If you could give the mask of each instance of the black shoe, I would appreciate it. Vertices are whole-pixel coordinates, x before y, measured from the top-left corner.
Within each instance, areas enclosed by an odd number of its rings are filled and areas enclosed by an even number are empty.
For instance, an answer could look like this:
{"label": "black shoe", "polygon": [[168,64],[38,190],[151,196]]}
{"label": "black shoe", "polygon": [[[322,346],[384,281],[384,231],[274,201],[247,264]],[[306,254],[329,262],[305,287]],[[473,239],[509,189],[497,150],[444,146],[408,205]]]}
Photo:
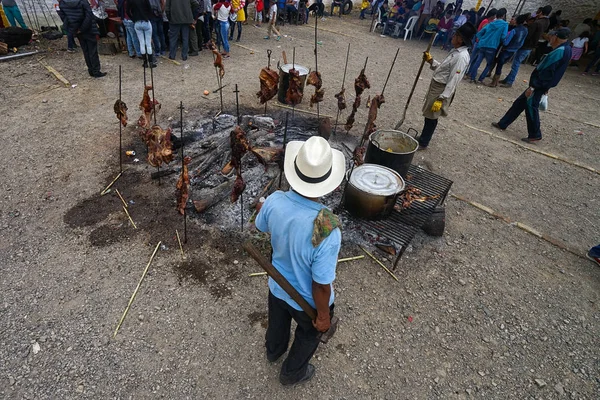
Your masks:
{"label": "black shoe", "polygon": [[229,37],[228,39],[229,41],[233,41],[233,37]]}
{"label": "black shoe", "polygon": [[490,124],[494,127],[503,131],[506,129],[504,128],[502,128],[497,122],[493,122]]}
{"label": "black shoe", "polygon": [[143,68],[148,68],[149,64],[148,66],[148,58],[146,54],[144,54],[143,57]]}
{"label": "black shoe", "polygon": [[507,80],[505,79],[501,80],[498,82],[501,84],[506,84],[507,82]]}
{"label": "black shoe", "polygon": [[312,364],[308,364],[305,375],[303,377],[296,381],[289,381],[285,379],[280,376],[279,380],[282,385],[287,386],[297,385],[308,381],[313,377],[315,372],[315,368]]}
{"label": "black shoe", "polygon": [[188,58],[186,57],[182,57],[182,61],[187,61]]}
{"label": "black shoe", "polygon": [[522,138],[521,140],[528,143],[532,143],[537,142],[542,140],[542,138],[541,137],[537,138],[532,138],[526,137],[528,138]]}
{"label": "black shoe", "polygon": [[92,74],[92,77],[96,78],[100,78],[105,76],[108,74],[105,72],[98,72],[94,74]]}
{"label": "black shoe", "polygon": [[193,57],[194,56],[198,56],[199,54],[199,52],[195,51],[194,52],[190,52],[188,55]]}

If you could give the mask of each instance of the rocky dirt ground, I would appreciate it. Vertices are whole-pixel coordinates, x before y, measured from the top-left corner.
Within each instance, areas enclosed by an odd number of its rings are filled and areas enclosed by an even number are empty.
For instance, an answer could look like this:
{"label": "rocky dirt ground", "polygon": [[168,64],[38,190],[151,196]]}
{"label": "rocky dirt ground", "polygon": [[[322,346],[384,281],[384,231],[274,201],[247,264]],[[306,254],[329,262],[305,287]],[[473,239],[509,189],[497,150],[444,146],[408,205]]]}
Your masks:
{"label": "rocky dirt ground", "polygon": [[[451,195],[447,201],[446,233],[441,239],[418,234],[399,264],[397,283],[368,258],[338,265],[336,312],[343,322],[334,339],[317,350],[315,379],[299,388],[282,388],[277,379],[279,363],[272,365],[265,360],[263,343],[266,321],[266,278],[247,276],[260,268],[239,249],[248,234],[216,229],[191,218],[183,262],[177,247],[174,228],[182,226],[175,208],[174,188],[151,180],[144,162],[131,167],[115,185],[126,199],[135,200],[130,210],[140,229],[131,229],[115,195],[98,196],[118,171],[118,126],[111,107],[118,96],[118,65],[123,67],[123,97],[134,120],[143,85],[141,63],[124,55],[101,57],[105,79],[89,79],[81,54],[66,54],[64,41],[38,44],[47,50],[43,59],[76,87],[62,87],[34,57],[0,63],[2,159],[11,163],[3,170],[0,223],[0,360],[0,396],[4,398],[265,398],[390,399],[477,398],[594,399],[600,397],[600,267],[583,257],[588,248],[600,241],[599,173],[573,165],[578,163],[599,171],[600,120],[597,110],[600,80],[570,68],[559,87],[550,93],[550,111],[542,114],[543,142],[520,146],[526,128],[523,116],[504,132],[493,131],[489,124],[500,117],[525,87],[531,67],[524,66],[513,89],[495,89],[461,83],[450,117],[441,122],[430,149],[415,156],[415,162],[454,181],[451,194],[491,208],[513,223],[494,217]],[[323,75],[327,95],[321,109],[324,114],[335,115],[334,93],[340,88],[347,43],[352,43],[347,82],[348,86],[369,56],[367,71],[374,93],[380,92],[396,49],[401,48],[378,120],[380,127],[392,127],[398,119],[417,71],[426,42],[397,40],[368,33],[369,23],[353,16],[319,22],[319,70]],[[226,64],[225,112],[234,112],[233,86],[239,83],[241,104],[257,110],[258,70],[266,64],[266,49],[273,49],[274,63],[296,46],[296,62],[313,67],[313,26],[284,26],[281,42],[263,40],[264,30],[248,25]],[[218,108],[218,98],[203,99],[200,92],[217,88],[211,55],[204,52],[178,66],[162,58],[155,74],[156,97],[164,104],[158,121],[166,127],[169,118],[177,118],[179,101],[186,105],[186,120],[209,115]],[[111,336],[158,240],[166,245],[158,252],[117,338]],[[431,73],[425,70],[403,126],[420,129],[422,121],[419,112]],[[566,251],[516,227],[518,221],[561,243]],[[124,130],[125,147],[141,147],[132,127]],[[352,243],[344,243],[343,257],[361,254]],[[355,134],[361,133],[367,110],[361,109]],[[530,151],[529,147],[559,156],[566,161]],[[435,58],[444,58],[442,50],[433,50]]]}

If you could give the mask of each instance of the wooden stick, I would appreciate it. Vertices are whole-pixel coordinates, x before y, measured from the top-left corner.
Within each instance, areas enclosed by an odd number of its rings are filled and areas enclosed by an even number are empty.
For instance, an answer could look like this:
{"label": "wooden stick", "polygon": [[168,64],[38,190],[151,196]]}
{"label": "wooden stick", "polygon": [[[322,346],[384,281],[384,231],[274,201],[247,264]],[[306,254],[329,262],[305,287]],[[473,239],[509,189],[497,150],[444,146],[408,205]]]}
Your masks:
{"label": "wooden stick", "polygon": [[338,259],[338,263],[350,261],[362,259],[364,258],[364,255],[358,255],[360,256],[356,256],[347,258]]}
{"label": "wooden stick", "polygon": [[258,272],[256,273],[250,273],[249,276],[250,277],[264,276],[267,275],[267,272]]}
{"label": "wooden stick", "polygon": [[46,64],[39,59],[38,62],[43,66],[51,73],[61,82],[67,87],[70,86],[70,82],[62,75],[52,67]]}
{"label": "wooden stick", "polygon": [[247,50],[251,52],[251,54],[258,53],[259,53],[259,51],[239,44],[237,43],[231,43],[234,45]]}
{"label": "wooden stick", "polygon": [[146,275],[150,265],[152,263],[153,259],[161,244],[161,241],[159,241],[155,248],[149,261],[145,268],[136,288],[135,289],[130,299],[126,308],[123,313],[121,318],[113,334],[113,338],[115,338],[135,298],[143,280]]}
{"label": "wooden stick", "polygon": [[123,207],[123,209],[125,212],[131,223],[136,230],[137,228],[137,227],[133,220],[132,219],[126,207]]}
{"label": "wooden stick", "polygon": [[181,63],[175,60],[171,60],[171,59],[165,56],[159,56],[162,58],[170,62],[171,62],[176,65],[181,65]]}
{"label": "wooden stick", "polygon": [[179,230],[176,230],[176,234],[180,249],[182,257],[182,259],[185,259],[184,252],[182,246],[182,245],[178,231]]}
{"label": "wooden stick", "polygon": [[116,189],[116,193],[122,202],[125,208],[128,208],[128,204],[125,202],[124,198],[123,198],[118,190],[119,189]]}
{"label": "wooden stick", "polygon": [[399,281],[392,271],[391,271],[382,263],[369,252],[361,246],[359,246],[364,252],[376,262],[393,278],[398,282]]}
{"label": "wooden stick", "polygon": [[101,196],[105,195],[112,185],[119,179],[122,174],[122,172],[120,172],[114,179],[100,194]]}

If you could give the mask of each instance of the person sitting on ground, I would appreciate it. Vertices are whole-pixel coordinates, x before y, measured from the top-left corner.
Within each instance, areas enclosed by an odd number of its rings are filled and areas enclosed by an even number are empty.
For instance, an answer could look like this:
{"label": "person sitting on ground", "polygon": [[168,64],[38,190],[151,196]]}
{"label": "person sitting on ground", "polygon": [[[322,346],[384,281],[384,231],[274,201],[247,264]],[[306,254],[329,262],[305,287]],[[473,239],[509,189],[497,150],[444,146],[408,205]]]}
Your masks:
{"label": "person sitting on ground", "polygon": [[430,64],[434,71],[430,85],[424,101],[423,114],[425,120],[422,132],[418,140],[419,144],[419,150],[423,150],[427,148],[437,126],[439,116],[447,117],[450,106],[456,94],[456,89],[467,69],[470,59],[468,49],[472,44],[472,39],[476,33],[476,29],[469,21],[457,29],[452,39],[452,44],[453,48],[441,63],[435,61],[428,52],[424,52],[423,59]]}
{"label": "person sitting on ground", "polygon": [[497,122],[493,122],[492,126],[501,130],[505,130],[509,126],[525,111],[527,125],[528,137],[520,139],[528,143],[536,142],[542,140],[542,133],[540,128],[539,109],[539,104],[543,95],[548,93],[550,89],[558,85],[564,74],[569,64],[571,57],[571,48],[568,43],[568,38],[572,32],[567,28],[563,28],[550,32],[548,37],[553,50],[539,63],[532,73],[529,80],[529,88],[515,100],[510,108],[502,118]]}
{"label": "person sitting on ground", "polygon": [[572,51],[571,66],[577,66],[578,64],[577,62],[581,57],[587,53],[588,49],[589,35],[589,31],[584,31],[577,37],[571,41]]}
{"label": "person sitting on ground", "polygon": [[277,1],[272,1],[268,13],[268,18],[269,20],[267,30],[267,35],[263,39],[270,39],[271,33],[274,32],[278,35],[276,39],[278,42],[281,38],[280,32],[276,29],[276,25],[278,10]]}
{"label": "person sitting on ground", "polygon": [[[272,264],[289,283],[316,311],[316,320],[312,320],[279,284],[269,277],[268,314],[268,323],[265,342],[267,360],[273,364],[288,351],[287,356],[281,365],[279,380],[282,385],[290,386],[311,380],[316,370],[310,362],[319,344],[319,332],[325,332],[330,328],[334,310],[334,298],[333,283],[335,279],[337,261],[341,245],[340,220],[329,209],[320,203],[319,199],[335,190],[342,182],[345,172],[345,158],[342,152],[331,148],[326,139],[314,135],[306,141],[292,141],[287,144],[285,152],[284,175],[291,188],[288,192],[277,191],[268,197],[264,203],[258,203],[255,225],[259,231],[271,234]],[[288,352],[291,323],[293,319],[297,324],[294,340]]]}

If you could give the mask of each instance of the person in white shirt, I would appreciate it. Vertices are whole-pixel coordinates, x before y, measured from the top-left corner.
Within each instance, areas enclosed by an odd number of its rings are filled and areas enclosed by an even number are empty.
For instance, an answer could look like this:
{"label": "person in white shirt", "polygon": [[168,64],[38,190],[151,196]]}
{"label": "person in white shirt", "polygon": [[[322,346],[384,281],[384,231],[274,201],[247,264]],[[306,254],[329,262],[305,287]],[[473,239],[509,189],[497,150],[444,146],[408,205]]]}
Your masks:
{"label": "person in white shirt", "polygon": [[429,63],[434,71],[430,85],[424,101],[423,114],[425,118],[424,126],[421,134],[419,138],[419,150],[423,150],[427,148],[437,125],[439,116],[447,116],[449,107],[453,100],[456,90],[457,85],[462,79],[468,67],[470,60],[468,49],[472,44],[472,40],[476,33],[476,29],[469,21],[457,29],[451,41],[453,48],[445,59],[440,63],[434,60],[429,52],[425,52],[423,56],[425,61]]}
{"label": "person in white shirt", "polygon": [[275,27],[276,23],[278,10],[277,6],[277,2],[275,0],[271,0],[272,2],[269,9],[268,14],[269,21],[267,31],[267,36],[264,37],[264,39],[270,39],[271,33],[274,32],[278,35],[277,36],[276,40],[280,40],[281,36],[280,32]]}

